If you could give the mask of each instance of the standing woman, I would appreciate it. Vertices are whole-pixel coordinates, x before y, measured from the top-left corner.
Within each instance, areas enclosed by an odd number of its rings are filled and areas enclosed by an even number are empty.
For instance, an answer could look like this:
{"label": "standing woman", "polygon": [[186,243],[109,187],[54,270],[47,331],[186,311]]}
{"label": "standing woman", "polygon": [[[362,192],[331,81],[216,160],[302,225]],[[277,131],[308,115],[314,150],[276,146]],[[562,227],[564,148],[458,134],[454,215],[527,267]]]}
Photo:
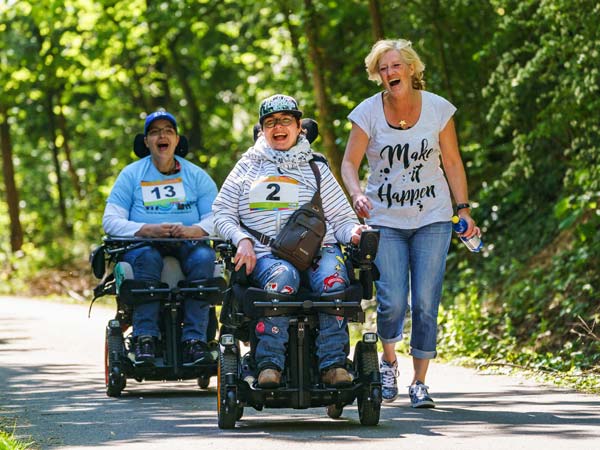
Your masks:
{"label": "standing woman", "polygon": [[[408,40],[378,40],[364,60],[369,79],[383,85],[384,90],[364,100],[349,115],[352,126],[342,165],[342,176],[357,214],[380,231],[380,244],[376,260],[381,276],[377,283],[377,327],[383,346],[383,354],[380,366],[383,382],[383,400],[389,403],[398,396],[395,344],[403,338],[404,320],[409,302],[409,289],[412,322],[410,351],[413,361],[414,373],[409,390],[411,405],[416,408],[435,407],[425,382],[430,359],[436,357],[437,318],[447,254],[452,233],[451,220],[453,212],[450,190],[456,203],[457,214],[468,222],[468,228],[463,235],[469,237],[480,232],[470,215],[466,175],[459,151],[453,118],[456,108],[444,98],[424,90],[424,65]],[[366,153],[370,171],[365,193],[360,188],[358,170]]]}

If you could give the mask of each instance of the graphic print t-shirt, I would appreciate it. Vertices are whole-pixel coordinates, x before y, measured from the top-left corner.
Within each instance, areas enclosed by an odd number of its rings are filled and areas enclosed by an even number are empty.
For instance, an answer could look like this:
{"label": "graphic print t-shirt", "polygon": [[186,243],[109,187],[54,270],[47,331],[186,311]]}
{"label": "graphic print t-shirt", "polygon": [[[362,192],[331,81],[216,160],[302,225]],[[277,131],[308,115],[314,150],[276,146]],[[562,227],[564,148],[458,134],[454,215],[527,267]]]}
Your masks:
{"label": "graphic print t-shirt", "polygon": [[438,95],[422,90],[422,105],[421,114],[416,124],[408,129],[394,128],[387,123],[383,107],[383,93],[380,92],[362,102],[347,117],[359,126],[369,137],[369,143],[366,152],[370,170],[366,192],[374,207],[367,222],[371,225],[378,225],[403,229],[415,229],[438,221],[449,221],[452,215],[452,208],[449,188],[441,167],[439,135],[457,109],[452,104]]}

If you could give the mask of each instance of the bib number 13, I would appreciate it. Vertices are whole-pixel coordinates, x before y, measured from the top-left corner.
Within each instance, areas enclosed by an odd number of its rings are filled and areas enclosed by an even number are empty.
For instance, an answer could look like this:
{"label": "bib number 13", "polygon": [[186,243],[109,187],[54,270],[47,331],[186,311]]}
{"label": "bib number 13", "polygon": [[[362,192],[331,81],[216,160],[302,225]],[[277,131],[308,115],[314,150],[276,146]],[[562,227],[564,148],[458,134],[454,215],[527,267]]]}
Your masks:
{"label": "bib number 13", "polygon": [[153,182],[143,182],[141,183],[144,206],[159,205],[167,205],[171,203],[177,203],[185,201],[185,189],[181,178],[179,178]]}

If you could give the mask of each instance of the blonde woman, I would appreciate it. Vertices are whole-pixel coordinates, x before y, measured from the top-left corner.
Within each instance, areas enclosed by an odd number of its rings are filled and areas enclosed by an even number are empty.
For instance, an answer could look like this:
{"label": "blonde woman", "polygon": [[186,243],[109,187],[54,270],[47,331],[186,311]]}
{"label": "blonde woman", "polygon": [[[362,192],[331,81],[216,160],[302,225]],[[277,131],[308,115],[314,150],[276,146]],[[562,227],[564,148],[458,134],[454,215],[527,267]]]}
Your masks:
{"label": "blonde woman", "polygon": [[[364,100],[349,115],[352,126],[342,165],[342,176],[356,212],[370,225],[380,230],[380,244],[376,260],[381,276],[377,283],[377,327],[383,346],[383,354],[380,364],[383,382],[382,396],[387,403],[395,400],[398,394],[397,381],[398,373],[395,346],[403,337],[404,320],[408,307],[409,291],[412,323],[410,345],[414,371],[409,391],[411,405],[416,408],[436,407],[425,382],[429,361],[436,356],[437,320],[447,253],[451,237],[452,195],[457,213],[467,221],[468,228],[464,235],[468,237],[480,232],[470,215],[466,175],[459,151],[453,118],[456,108],[445,99],[424,89],[424,64],[408,40],[379,40],[372,48],[365,61],[369,79],[382,86],[383,90]],[[360,187],[358,170],[366,154],[370,171],[365,193]]]}

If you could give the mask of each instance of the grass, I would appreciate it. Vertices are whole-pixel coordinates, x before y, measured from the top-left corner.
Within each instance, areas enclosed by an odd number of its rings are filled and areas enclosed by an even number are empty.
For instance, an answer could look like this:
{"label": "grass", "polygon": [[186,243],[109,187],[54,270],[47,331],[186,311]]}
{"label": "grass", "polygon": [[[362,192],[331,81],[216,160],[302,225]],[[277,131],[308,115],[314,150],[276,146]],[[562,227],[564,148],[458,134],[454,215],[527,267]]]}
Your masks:
{"label": "grass", "polygon": [[27,443],[20,441],[14,438],[14,434],[10,434],[4,431],[0,430],[0,450],[21,450],[32,449],[32,443],[29,442]]}

